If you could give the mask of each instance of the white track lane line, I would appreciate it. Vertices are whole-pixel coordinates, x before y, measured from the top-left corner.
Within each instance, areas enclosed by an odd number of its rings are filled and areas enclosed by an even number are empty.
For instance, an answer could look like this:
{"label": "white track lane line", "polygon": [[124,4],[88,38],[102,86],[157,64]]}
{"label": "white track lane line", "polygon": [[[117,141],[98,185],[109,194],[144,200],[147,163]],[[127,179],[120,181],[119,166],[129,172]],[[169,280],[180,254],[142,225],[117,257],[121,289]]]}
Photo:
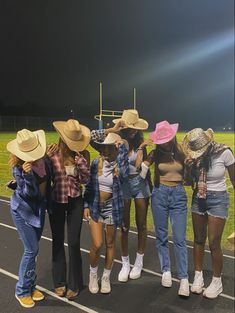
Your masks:
{"label": "white track lane line", "polygon": [[[74,301],[71,301],[66,298],[63,298],[58,296],[53,292],[41,286],[37,285],[36,284],[36,288],[45,293],[61,301],[65,302],[70,305],[75,307],[85,312],[90,313],[98,313],[98,312],[91,309],[78,303]],[[1,273],[16,280],[18,280],[18,276],[5,270],[1,268],[0,269],[0,273]]]}
{"label": "white track lane line", "polygon": [[[235,256],[227,255],[228,254],[223,254],[223,257],[231,259],[235,259]],[[154,239],[155,241],[156,237],[151,235],[147,235],[148,238],[153,239]],[[8,204],[9,204],[11,203],[7,200],[0,199],[0,201],[4,202]],[[136,235],[139,234],[135,231],[131,230],[128,231],[131,233]],[[206,249],[204,250],[205,252],[210,254],[211,253],[210,250]],[[193,249],[193,246],[189,245],[186,246],[188,247],[186,248]],[[169,240],[169,243],[173,244],[173,241]],[[86,221],[85,219],[84,221]]]}
{"label": "white track lane line", "polygon": [[[151,274],[155,276],[162,277],[162,274],[148,269],[147,268],[143,268],[142,270],[147,273]],[[235,299],[235,297],[233,297],[229,295],[222,293],[221,292],[220,296],[234,301]],[[18,230],[14,227],[6,224],[0,223],[0,227],[1,226],[14,230]],[[48,237],[42,236],[41,238],[48,241],[52,242],[52,239]],[[80,250],[83,252],[88,253],[90,253],[90,251],[86,249],[81,248]],[[172,281],[179,283],[180,283],[180,280],[175,278],[172,278]],[[114,262],[117,263],[122,264],[122,262],[120,260],[116,259],[114,259]],[[105,259],[105,255],[100,255],[101,258]],[[64,243],[64,246],[68,247],[68,244],[66,243]],[[131,266],[132,267],[133,267],[132,263]],[[192,285],[191,283],[190,286]],[[205,289],[204,287],[203,290]]]}

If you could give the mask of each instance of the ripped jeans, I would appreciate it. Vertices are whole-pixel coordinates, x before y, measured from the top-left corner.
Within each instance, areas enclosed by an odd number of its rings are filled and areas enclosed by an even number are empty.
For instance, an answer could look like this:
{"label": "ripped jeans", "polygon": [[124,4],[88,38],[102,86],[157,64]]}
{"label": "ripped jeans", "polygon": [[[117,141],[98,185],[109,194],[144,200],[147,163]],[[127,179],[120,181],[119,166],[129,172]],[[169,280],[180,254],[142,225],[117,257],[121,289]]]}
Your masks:
{"label": "ripped jeans", "polygon": [[[35,288],[36,282],[36,271],[35,273],[36,265],[36,258],[38,254],[39,246],[39,241],[41,237],[42,233],[43,227],[39,228],[34,227],[25,222],[25,221],[16,210],[11,210],[12,219],[16,227],[21,240],[24,246],[24,252],[21,261],[19,269],[19,279],[16,285],[16,295],[20,297],[26,296],[30,296]],[[42,225],[44,224],[45,210],[41,216],[42,221]]]}

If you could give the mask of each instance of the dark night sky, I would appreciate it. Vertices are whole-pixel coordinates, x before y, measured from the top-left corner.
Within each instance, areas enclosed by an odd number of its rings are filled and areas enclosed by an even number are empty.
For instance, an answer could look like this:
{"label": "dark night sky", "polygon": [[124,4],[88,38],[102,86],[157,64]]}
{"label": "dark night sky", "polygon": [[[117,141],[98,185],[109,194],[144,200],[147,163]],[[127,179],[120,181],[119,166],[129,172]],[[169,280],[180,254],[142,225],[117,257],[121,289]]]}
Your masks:
{"label": "dark night sky", "polygon": [[[234,122],[234,0],[228,0],[109,0],[53,0],[0,0],[0,18],[1,22],[0,35],[1,40],[0,57],[0,102],[10,108],[19,107],[26,103],[32,103],[42,107],[41,114],[55,116],[63,113],[65,117],[72,107],[77,118],[98,113],[99,93],[99,81],[103,81],[103,100],[105,109],[121,109],[133,107],[133,88],[137,87],[137,108],[142,116],[152,124],[165,118],[172,122],[180,122],[182,128],[187,129],[195,127],[215,127]],[[22,114],[30,113],[31,108]]]}

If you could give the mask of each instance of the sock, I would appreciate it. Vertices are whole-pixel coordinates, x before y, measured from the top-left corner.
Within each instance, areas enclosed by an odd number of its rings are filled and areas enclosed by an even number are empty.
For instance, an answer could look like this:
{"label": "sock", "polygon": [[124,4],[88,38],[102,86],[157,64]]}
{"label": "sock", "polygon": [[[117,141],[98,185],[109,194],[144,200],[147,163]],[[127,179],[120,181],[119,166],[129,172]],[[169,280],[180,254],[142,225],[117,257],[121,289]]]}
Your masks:
{"label": "sock", "polygon": [[101,276],[104,276],[109,277],[111,273],[111,270],[104,268],[103,275]]}
{"label": "sock", "polygon": [[129,255],[128,256],[124,256],[120,257],[122,258],[122,263],[130,263],[129,259]]}
{"label": "sock", "polygon": [[213,276],[212,280],[216,283],[222,282],[221,281],[221,277],[215,277]]}
{"label": "sock", "polygon": [[136,257],[136,261],[135,262],[142,265],[143,264],[143,260],[144,254],[139,254],[137,251]]}
{"label": "sock", "polygon": [[96,274],[98,270],[98,266],[94,267],[91,267],[90,265],[90,271],[91,273]]}

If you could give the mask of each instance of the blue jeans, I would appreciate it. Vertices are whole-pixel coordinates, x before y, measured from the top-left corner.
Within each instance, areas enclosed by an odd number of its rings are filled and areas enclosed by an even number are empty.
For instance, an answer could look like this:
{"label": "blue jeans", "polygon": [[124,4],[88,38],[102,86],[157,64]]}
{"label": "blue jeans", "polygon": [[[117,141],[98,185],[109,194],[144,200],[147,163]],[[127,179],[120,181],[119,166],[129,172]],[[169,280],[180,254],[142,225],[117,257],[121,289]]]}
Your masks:
{"label": "blue jeans", "polygon": [[156,244],[160,261],[161,272],[170,271],[170,262],[168,244],[168,218],[170,215],[170,219],[172,227],[172,233],[177,273],[179,279],[188,278],[188,263],[186,241],[186,231],[187,209],[187,197],[183,186],[179,185],[173,187],[160,184],[159,188],[153,188],[152,195],[152,202],[151,202],[156,234]]}
{"label": "blue jeans", "polygon": [[[25,221],[16,210],[11,210],[12,219],[16,227],[21,240],[22,240],[24,247],[24,252],[21,261],[19,269],[19,279],[16,285],[16,295],[20,297],[30,296],[35,288],[36,282],[36,271],[35,273],[36,265],[36,258],[38,254],[39,246],[39,241],[42,235],[43,227],[39,228],[34,227],[25,222]],[[42,225],[44,225],[45,212],[43,209],[41,213]]]}
{"label": "blue jeans", "polygon": [[148,182],[147,179],[144,179],[139,176],[141,175],[138,175],[132,178],[128,178],[124,179],[122,184],[123,198],[126,199],[130,199],[134,198],[137,199],[141,198],[141,199],[145,198],[149,198],[151,194],[150,187]]}

